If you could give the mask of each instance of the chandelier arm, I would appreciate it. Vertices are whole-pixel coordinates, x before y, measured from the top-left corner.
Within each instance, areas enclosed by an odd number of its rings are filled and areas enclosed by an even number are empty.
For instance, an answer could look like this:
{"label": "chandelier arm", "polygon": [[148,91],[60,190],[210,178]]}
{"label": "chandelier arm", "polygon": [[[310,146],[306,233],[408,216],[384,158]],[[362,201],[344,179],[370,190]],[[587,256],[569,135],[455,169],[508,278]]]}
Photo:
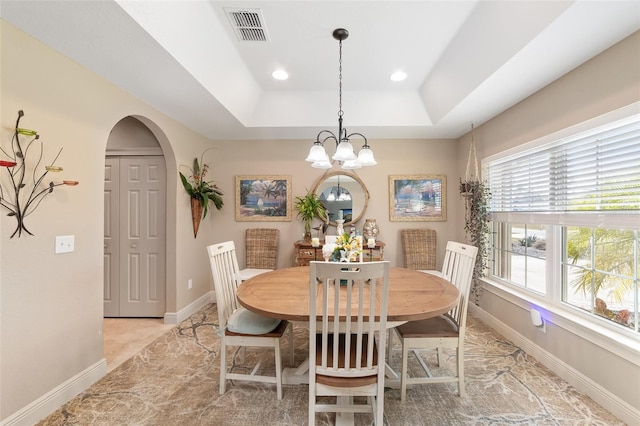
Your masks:
{"label": "chandelier arm", "polygon": [[[323,130],[319,132],[316,139],[316,143],[320,143],[323,145],[326,140],[331,139],[337,140],[337,139],[333,132],[332,132],[328,130]],[[321,142],[320,138],[323,133],[328,133],[330,136],[325,137]]]}
{"label": "chandelier arm", "polygon": [[369,147],[367,139],[363,134],[355,132],[350,134],[347,137],[347,139],[349,139],[353,136],[359,136],[363,138],[365,142],[365,145],[362,147],[365,148],[371,148]]}
{"label": "chandelier arm", "polygon": [[333,139],[336,144],[336,148],[338,144],[338,140],[336,137],[333,133],[329,132],[331,135],[324,138],[321,142],[324,147],[324,143],[328,140]]}

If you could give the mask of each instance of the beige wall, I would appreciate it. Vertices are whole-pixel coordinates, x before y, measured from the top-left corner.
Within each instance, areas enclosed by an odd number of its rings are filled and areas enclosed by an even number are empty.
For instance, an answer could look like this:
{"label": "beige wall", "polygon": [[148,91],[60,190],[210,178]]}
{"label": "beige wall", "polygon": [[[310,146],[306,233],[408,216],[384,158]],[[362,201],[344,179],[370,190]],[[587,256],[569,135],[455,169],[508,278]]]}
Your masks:
{"label": "beige wall", "polygon": [[[235,222],[234,203],[235,175],[279,174],[292,176],[293,197],[300,196],[313,189],[325,171],[312,168],[304,160],[312,144],[310,139],[303,141],[249,141],[215,142],[215,154],[225,161],[214,161],[218,184],[226,191],[225,206],[221,212],[215,212],[214,226],[216,238],[224,240],[232,239],[236,241],[240,263],[244,264],[244,229],[252,227],[277,227],[281,231],[278,267],[292,266],[294,259],[293,243],[303,236],[303,224],[292,210],[292,222]],[[370,192],[370,199],[366,213],[356,226],[361,230],[365,218],[376,218],[380,229],[380,239],[386,243],[385,258],[396,265],[402,265],[403,260],[400,252],[399,233],[400,228],[429,227],[437,230],[442,253],[447,239],[454,238],[458,227],[455,222],[458,199],[456,185],[448,185],[448,192],[450,216],[446,222],[389,222],[389,191],[388,176],[400,174],[446,174],[449,181],[457,182],[456,164],[457,146],[456,141],[395,140],[376,140],[370,142],[379,164],[374,167],[363,168],[356,171]],[[329,232],[336,230],[333,226]]]}
{"label": "beige wall", "polygon": [[[168,174],[168,218],[180,228],[168,228],[168,280],[173,283],[183,280],[194,265],[194,253],[204,252],[204,241],[194,241],[190,229],[190,211],[182,207],[189,202],[177,188],[177,164],[187,162],[194,152],[202,152],[208,141],[90,72],[42,45],[1,20],[1,79],[0,146],[8,149],[18,110],[26,112],[20,125],[38,131],[44,144],[45,159],[51,160],[60,147],[64,148],[58,164],[65,167],[59,178],[79,180],[79,186],[57,188],[25,222],[35,236],[9,238],[17,223],[3,208],[0,217],[0,397],[0,419],[5,419],[60,386],[74,387],[66,381],[73,379],[90,381],[104,373],[102,324],[103,234],[103,188],[105,147],[111,129],[122,118],[133,115],[148,123],[157,134],[165,152]],[[54,255],[55,235],[75,235],[75,251],[68,254]],[[168,293],[167,311],[176,312],[188,303],[191,295],[177,294],[174,286]],[[7,172],[0,171],[1,184],[6,188]],[[205,226],[203,232],[212,232],[212,226]],[[200,274],[205,280],[206,270]]]}
{"label": "beige wall", "polygon": [[[19,108],[26,111],[21,126],[36,129],[45,143],[45,156],[64,146],[59,163],[65,168],[60,178],[80,180],[78,187],[58,187],[27,220],[35,236],[9,239],[16,222],[2,211],[0,215],[0,377],[0,421],[24,410],[60,386],[85,386],[104,374],[102,323],[103,255],[103,188],[105,148],[111,130],[123,117],[134,116],[147,125],[159,141],[165,153],[168,177],[167,236],[167,314],[179,312],[212,290],[205,245],[229,239],[236,241],[240,263],[244,264],[244,230],[249,227],[272,226],[281,229],[279,268],[293,264],[293,243],[302,236],[303,227],[293,211],[291,222],[236,222],[234,211],[234,175],[279,174],[292,176],[293,196],[303,195],[323,174],[302,161],[311,145],[312,134],[306,141],[208,141],[99,77],[39,43],[4,21],[0,21],[2,38],[0,146],[8,147]],[[357,171],[372,195],[365,218],[376,218],[381,229],[380,238],[387,243],[386,257],[394,264],[402,264],[398,241],[399,229],[406,227],[431,227],[438,231],[440,253],[446,241],[462,234],[456,220],[460,207],[456,187],[457,145],[455,141],[370,141],[380,165]],[[447,174],[449,209],[447,222],[388,222],[388,174]],[[226,191],[224,208],[207,216],[201,225],[197,239],[193,238],[188,196],[177,180],[177,171],[188,165],[209,146],[218,148],[205,156],[212,168],[210,177]],[[75,235],[75,252],[56,256],[53,251],[55,235]],[[193,279],[193,290],[186,289],[188,279]],[[0,177],[4,189],[7,177],[5,171]]]}
{"label": "beige wall", "polygon": [[[637,32],[608,50],[478,128],[475,136],[479,158],[503,151],[620,108],[640,101],[640,32]],[[607,407],[617,415],[629,421],[627,415],[634,410],[637,420],[640,406],[640,370],[637,351],[635,355],[635,364],[608,351],[616,345],[612,342],[606,347],[601,347],[573,333],[551,317],[545,335],[533,329],[529,317],[528,303],[522,300],[512,303],[501,297],[500,292],[484,291],[480,305],[481,309],[545,351],[604,389],[602,393],[593,397],[601,403],[618,397],[621,402],[618,408]],[[468,145],[469,138],[467,134],[464,145]],[[588,329],[583,329],[584,334],[588,334]]]}

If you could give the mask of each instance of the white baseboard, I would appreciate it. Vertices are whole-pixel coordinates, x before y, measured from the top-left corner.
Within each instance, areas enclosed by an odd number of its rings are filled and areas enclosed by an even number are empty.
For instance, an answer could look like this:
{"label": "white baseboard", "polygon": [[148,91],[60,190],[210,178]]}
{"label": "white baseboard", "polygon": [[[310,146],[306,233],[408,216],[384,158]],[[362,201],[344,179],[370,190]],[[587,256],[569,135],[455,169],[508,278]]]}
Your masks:
{"label": "white baseboard", "polygon": [[523,336],[513,329],[476,305],[469,304],[469,312],[529,354],[550,370],[580,391],[587,395],[600,405],[628,424],[640,424],[640,408],[633,407],[586,376]]}
{"label": "white baseboard", "polygon": [[107,366],[106,359],[103,359],[53,389],[49,392],[0,422],[0,426],[19,426],[35,424],[46,417],[96,382],[106,374],[107,370]]}
{"label": "white baseboard", "polygon": [[215,294],[213,291],[209,291],[199,298],[178,312],[171,313],[169,312],[165,313],[164,318],[164,324],[178,324],[189,317],[200,309],[207,304],[215,302]]}

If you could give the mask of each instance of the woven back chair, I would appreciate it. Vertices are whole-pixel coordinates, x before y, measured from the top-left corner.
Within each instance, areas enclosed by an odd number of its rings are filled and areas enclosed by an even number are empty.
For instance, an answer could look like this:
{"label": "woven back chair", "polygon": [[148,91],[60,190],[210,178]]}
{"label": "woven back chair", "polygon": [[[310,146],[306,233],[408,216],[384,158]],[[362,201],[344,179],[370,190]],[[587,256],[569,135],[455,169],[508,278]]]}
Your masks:
{"label": "woven back chair", "polygon": [[277,259],[279,240],[279,230],[270,228],[254,228],[246,230],[245,244],[246,268],[261,269],[271,269],[273,270],[277,268]]}
{"label": "woven back chair", "polygon": [[243,281],[257,275],[277,269],[277,260],[279,241],[279,230],[272,228],[254,228],[246,230],[245,239],[245,268],[240,271],[240,278]]}
{"label": "woven back chair", "polygon": [[418,270],[436,270],[436,231],[431,229],[403,229],[401,232],[401,238],[405,267],[409,269]]}

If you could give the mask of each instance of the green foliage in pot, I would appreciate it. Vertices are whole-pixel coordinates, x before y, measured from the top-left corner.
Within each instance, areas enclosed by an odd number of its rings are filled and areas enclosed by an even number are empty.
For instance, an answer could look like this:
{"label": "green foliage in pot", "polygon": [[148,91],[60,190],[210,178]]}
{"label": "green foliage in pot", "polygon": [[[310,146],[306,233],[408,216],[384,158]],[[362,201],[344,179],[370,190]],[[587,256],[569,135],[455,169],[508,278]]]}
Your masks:
{"label": "green foliage in pot", "polygon": [[477,305],[480,292],[480,285],[478,279],[483,276],[488,266],[491,230],[490,223],[490,214],[489,203],[491,196],[490,191],[482,181],[470,179],[470,180],[460,181],[460,191],[465,200],[466,213],[465,218],[465,231],[469,242],[478,248],[478,252],[473,273],[473,282],[471,291]]}
{"label": "green foliage in pot", "polygon": [[210,201],[218,211],[223,207],[223,201],[222,197],[225,193],[212,181],[206,181],[205,177],[209,169],[209,165],[202,162],[202,158],[208,150],[202,154],[199,162],[197,156],[193,162],[193,167],[189,169],[190,174],[188,178],[180,171],[179,173],[183,186],[191,198],[199,200],[203,208],[203,219],[207,214],[208,208]]}
{"label": "green foliage in pot", "polygon": [[311,238],[311,222],[315,216],[326,222],[327,220],[327,213],[325,207],[320,200],[317,194],[308,191],[304,197],[297,196],[294,204],[294,208],[297,212],[297,215],[303,220],[305,228],[305,238]]}

